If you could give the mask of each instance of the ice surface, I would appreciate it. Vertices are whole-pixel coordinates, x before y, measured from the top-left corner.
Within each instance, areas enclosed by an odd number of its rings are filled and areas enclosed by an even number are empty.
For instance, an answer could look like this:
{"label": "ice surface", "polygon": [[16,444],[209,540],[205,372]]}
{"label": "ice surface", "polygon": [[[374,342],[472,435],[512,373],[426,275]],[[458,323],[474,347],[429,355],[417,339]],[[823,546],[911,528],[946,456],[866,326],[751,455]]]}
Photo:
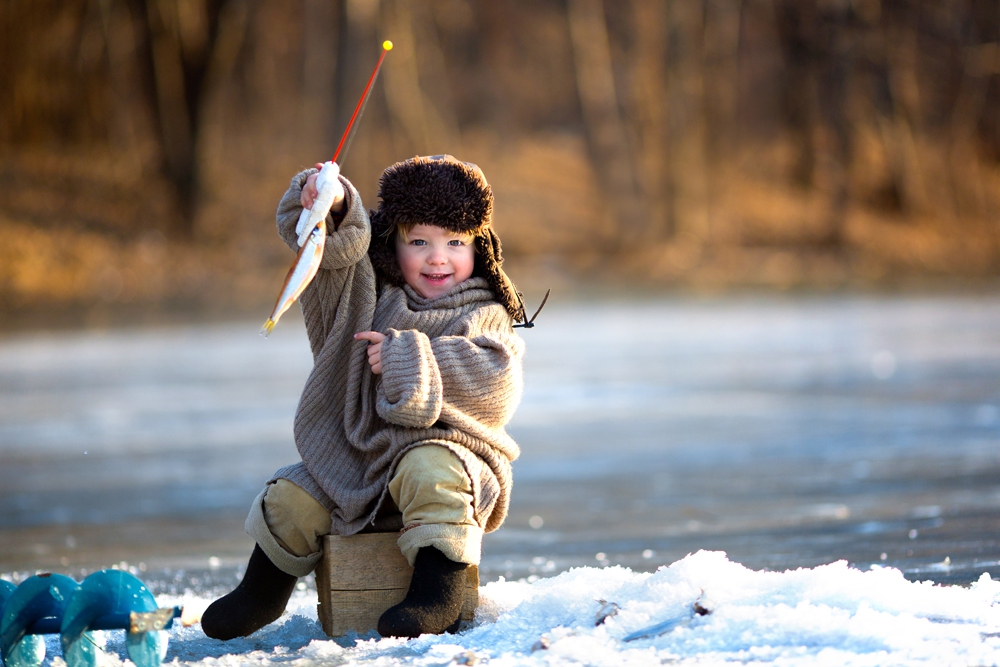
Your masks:
{"label": "ice surface", "polygon": [[[484,539],[483,581],[555,574],[575,566],[617,564],[648,571],[700,549],[718,550],[755,569],[811,567],[842,559],[863,569],[872,563],[897,567],[909,578],[968,584],[985,572],[1000,580],[1000,394],[1000,298],[994,295],[664,298],[568,299],[556,293],[526,337],[525,395],[509,431],[523,451],[514,465],[515,484],[506,525]],[[298,459],[292,429],[295,407],[313,362],[301,318],[294,309],[268,341],[257,336],[258,322],[0,335],[0,571],[53,570],[73,574],[124,560],[172,570],[202,568],[214,556],[231,572],[253,548],[243,528],[247,509],[273,471]],[[885,377],[885,352],[894,359],[893,375]]]}
{"label": "ice surface", "polygon": [[[623,567],[576,568],[545,580],[491,582],[480,589],[481,604],[474,623],[455,635],[425,636],[410,641],[372,636],[328,639],[316,623],[315,595],[297,592],[283,618],[248,638],[222,642],[206,638],[198,626],[173,629],[166,663],[209,666],[350,665],[659,665],[663,664],[870,665],[1000,665],[1000,583],[985,574],[969,588],[908,581],[893,568],[854,569],[841,562],[813,568],[781,572],[753,571],[729,560],[723,552],[699,551],[653,573],[636,573]],[[671,619],[684,621],[666,633],[626,642],[625,636]],[[108,633],[108,665],[123,664],[123,638]],[[204,607],[210,601],[199,597],[160,596],[159,603]],[[621,609],[594,625],[602,600],[616,603]],[[712,612],[701,616],[692,613],[692,605],[697,601]],[[58,655],[58,648],[50,637],[49,655]],[[46,664],[61,667],[61,658],[48,659]]]}

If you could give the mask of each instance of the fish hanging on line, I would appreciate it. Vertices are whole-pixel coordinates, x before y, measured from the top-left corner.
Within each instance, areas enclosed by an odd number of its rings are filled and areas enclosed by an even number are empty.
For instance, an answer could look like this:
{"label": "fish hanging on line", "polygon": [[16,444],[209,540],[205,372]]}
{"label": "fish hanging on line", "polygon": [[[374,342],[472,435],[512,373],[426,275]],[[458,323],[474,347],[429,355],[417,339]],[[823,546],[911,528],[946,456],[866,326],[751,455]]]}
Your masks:
{"label": "fish hanging on line", "polygon": [[316,182],[318,195],[311,209],[303,209],[296,226],[296,231],[300,248],[296,259],[288,273],[272,313],[262,327],[261,334],[266,337],[274,328],[280,318],[298,298],[314,278],[321,264],[325,248],[326,232],[326,217],[332,205],[334,190],[333,183],[339,176],[339,168],[334,162],[328,162],[323,165]]}

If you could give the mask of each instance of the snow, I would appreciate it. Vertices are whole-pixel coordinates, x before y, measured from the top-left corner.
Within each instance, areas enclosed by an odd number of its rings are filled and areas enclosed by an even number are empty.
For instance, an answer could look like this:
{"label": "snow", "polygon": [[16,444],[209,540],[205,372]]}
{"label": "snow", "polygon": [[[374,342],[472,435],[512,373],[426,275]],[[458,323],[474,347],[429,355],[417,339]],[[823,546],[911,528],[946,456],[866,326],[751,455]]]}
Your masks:
{"label": "snow", "polygon": [[[315,593],[297,591],[282,619],[247,638],[224,642],[206,638],[198,626],[173,628],[166,663],[209,667],[301,665],[473,665],[507,666],[717,664],[802,665],[1000,665],[1000,583],[985,574],[969,588],[908,581],[893,568],[853,569],[843,562],[782,572],[754,571],[729,560],[723,552],[699,551],[653,573],[638,573],[619,566],[575,568],[548,579],[489,582],[481,588],[476,620],[457,634],[403,640],[376,636],[327,638],[316,622]],[[203,608],[211,601],[202,597],[161,595],[157,602]],[[110,666],[122,665],[123,640],[111,633],[107,646]],[[670,620],[677,621],[672,630],[626,642],[625,637]],[[695,601],[711,612],[705,616],[692,613]],[[54,638],[50,638],[50,655],[59,653]],[[599,626],[595,622],[602,607],[607,616]],[[53,667],[62,667],[61,657],[46,661]]]}

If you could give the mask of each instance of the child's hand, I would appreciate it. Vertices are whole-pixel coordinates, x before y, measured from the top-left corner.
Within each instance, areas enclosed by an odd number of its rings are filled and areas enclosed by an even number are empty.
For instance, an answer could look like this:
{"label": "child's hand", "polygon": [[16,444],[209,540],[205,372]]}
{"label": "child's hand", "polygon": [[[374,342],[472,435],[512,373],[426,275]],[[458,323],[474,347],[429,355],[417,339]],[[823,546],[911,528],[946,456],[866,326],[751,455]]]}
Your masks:
{"label": "child's hand", "polygon": [[[318,176],[318,170],[317,173],[312,174],[308,177],[306,182],[302,189],[300,198],[303,209],[311,210],[314,203],[318,195],[318,190],[316,183]],[[322,169],[322,163],[318,163],[314,166],[317,170]]]}
{"label": "child's hand", "polygon": [[381,354],[382,344],[386,337],[384,334],[374,331],[357,332],[353,337],[357,340],[366,340],[370,343],[367,349],[368,359],[372,372],[377,375],[382,373]]}
{"label": "child's hand", "polygon": [[[309,176],[301,191],[300,201],[304,209],[311,210],[318,196],[318,189],[316,184],[318,177],[318,172]],[[343,208],[345,197],[344,187],[337,178],[333,184],[335,189],[331,210],[337,213],[341,212]],[[323,163],[316,163],[315,169],[323,169]]]}

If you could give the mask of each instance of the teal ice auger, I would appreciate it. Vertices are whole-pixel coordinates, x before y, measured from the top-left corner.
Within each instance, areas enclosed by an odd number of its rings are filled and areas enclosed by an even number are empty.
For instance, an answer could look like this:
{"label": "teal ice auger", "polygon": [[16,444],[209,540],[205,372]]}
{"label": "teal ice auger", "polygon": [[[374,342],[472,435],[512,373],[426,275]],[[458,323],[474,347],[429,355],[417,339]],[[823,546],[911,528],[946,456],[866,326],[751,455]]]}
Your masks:
{"label": "teal ice auger", "polygon": [[68,667],[98,667],[101,649],[93,638],[93,630],[126,630],[126,649],[129,657],[136,667],[158,667],[166,656],[168,637],[165,631],[182,612],[182,607],[158,608],[153,595],[141,581],[127,572],[109,569],[93,573],[80,584],[67,576],[56,574],[42,574],[30,577],[19,586],[0,580],[0,659],[5,667],[38,667],[45,656],[45,641],[40,635],[59,633],[64,657]]}

